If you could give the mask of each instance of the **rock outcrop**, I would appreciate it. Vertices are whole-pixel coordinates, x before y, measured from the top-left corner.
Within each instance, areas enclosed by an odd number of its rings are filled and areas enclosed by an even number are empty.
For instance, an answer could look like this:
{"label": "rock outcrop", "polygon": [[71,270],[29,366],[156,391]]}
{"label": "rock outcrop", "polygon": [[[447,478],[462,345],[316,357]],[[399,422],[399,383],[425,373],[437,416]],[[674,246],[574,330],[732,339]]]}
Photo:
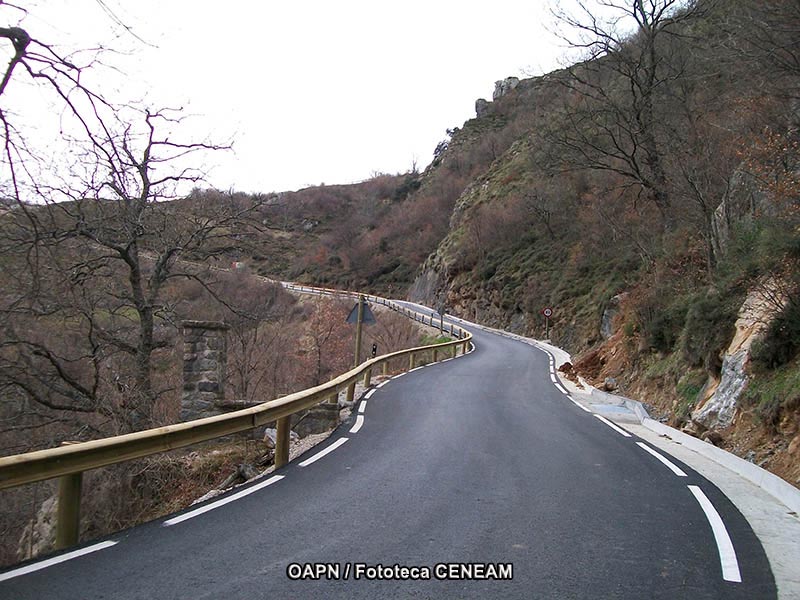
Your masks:
{"label": "rock outcrop", "polygon": [[740,309],[736,323],[736,332],[732,341],[723,356],[720,378],[710,378],[703,390],[701,401],[691,415],[692,422],[702,430],[713,429],[720,429],[730,426],[733,422],[739,398],[749,382],[748,366],[752,345],[766,330],[781,306],[776,306],[776,291],[778,287],[774,281],[766,281],[763,286],[751,291]]}
{"label": "rock outcrop", "polygon": [[516,88],[521,83],[518,77],[509,77],[507,79],[501,80],[495,82],[495,89],[493,93],[493,100],[496,100],[507,94]]}
{"label": "rock outcrop", "polygon": [[491,113],[491,102],[488,101],[482,98],[476,100],[475,107],[476,117],[480,118],[487,115]]}
{"label": "rock outcrop", "polygon": [[600,333],[603,338],[607,340],[615,333],[615,317],[619,314],[621,302],[627,295],[626,293],[621,293],[611,298],[606,307],[601,318]]}

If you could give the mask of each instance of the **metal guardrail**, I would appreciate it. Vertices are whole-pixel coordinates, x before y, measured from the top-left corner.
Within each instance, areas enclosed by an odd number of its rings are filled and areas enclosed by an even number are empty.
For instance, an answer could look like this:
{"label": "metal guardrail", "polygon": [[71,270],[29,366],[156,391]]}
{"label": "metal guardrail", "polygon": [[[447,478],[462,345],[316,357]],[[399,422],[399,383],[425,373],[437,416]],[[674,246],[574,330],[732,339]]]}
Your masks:
{"label": "metal guardrail", "polygon": [[[275,465],[277,469],[289,462],[290,416],[338,396],[340,391],[347,389],[348,399],[352,401],[356,382],[363,377],[365,386],[369,388],[372,371],[381,365],[386,372],[389,361],[401,357],[409,357],[409,370],[414,368],[416,356],[424,352],[432,352],[434,362],[443,350],[450,349],[452,356],[466,352],[473,335],[460,327],[448,322],[450,335],[458,339],[449,342],[402,350],[371,359],[326,383],[248,408],[225,414],[103,439],[71,444],[60,447],[0,458],[0,490],[60,477],[56,548],[61,549],[78,542],[82,472],[160,453],[238,433],[276,421],[277,431]],[[364,295],[365,299],[385,306],[419,322],[434,326],[434,318],[409,309],[381,297]],[[360,295],[351,292],[283,283],[284,288],[303,293],[353,298]]]}

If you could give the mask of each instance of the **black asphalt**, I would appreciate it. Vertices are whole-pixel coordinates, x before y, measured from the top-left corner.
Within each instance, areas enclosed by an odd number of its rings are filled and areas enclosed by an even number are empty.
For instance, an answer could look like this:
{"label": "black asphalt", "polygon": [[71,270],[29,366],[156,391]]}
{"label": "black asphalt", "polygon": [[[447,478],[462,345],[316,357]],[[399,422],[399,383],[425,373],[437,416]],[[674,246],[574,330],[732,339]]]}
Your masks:
{"label": "black asphalt", "polygon": [[[172,527],[162,527],[163,519],[113,536],[117,546],[0,583],[0,599],[88,599],[447,598],[743,598],[775,598],[776,589],[763,549],[743,517],[715,486],[676,460],[689,477],[680,479],[639,447],[569,401],[550,381],[546,353],[518,342],[476,330],[476,352],[456,360],[426,367],[389,382],[368,399],[363,428],[351,435],[355,414],[323,445],[310,450],[305,459],[345,436],[349,441],[312,465],[300,468],[298,459],[278,472],[286,478],[258,492]],[[743,583],[724,582],[711,527],[687,485],[699,485],[723,517],[738,557]],[[434,566],[441,563],[512,564],[513,579],[441,580]],[[356,564],[430,568],[430,580],[354,580]],[[292,580],[286,571],[317,563],[338,564],[340,579]]]}

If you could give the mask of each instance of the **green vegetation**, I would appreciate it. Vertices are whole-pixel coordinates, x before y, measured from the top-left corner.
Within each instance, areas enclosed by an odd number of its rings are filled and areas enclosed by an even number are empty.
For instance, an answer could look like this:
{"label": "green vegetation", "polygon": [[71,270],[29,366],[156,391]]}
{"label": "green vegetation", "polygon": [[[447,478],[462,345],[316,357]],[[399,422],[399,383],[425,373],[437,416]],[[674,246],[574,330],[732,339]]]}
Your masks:
{"label": "green vegetation", "polygon": [[800,407],[800,359],[796,359],[791,362],[768,372],[763,372],[751,382],[743,396],[742,402],[744,406],[752,410],[757,420],[769,430],[776,432],[783,413],[796,412]]}

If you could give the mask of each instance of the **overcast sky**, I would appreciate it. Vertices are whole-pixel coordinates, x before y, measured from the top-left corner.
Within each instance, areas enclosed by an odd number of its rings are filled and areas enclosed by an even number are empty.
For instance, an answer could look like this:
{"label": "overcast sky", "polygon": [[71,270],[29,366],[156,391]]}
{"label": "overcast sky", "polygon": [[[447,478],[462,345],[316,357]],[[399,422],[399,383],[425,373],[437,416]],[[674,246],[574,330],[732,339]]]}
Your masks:
{"label": "overcast sky", "polygon": [[[103,45],[123,53],[107,59],[124,72],[124,81],[108,77],[109,92],[122,99],[143,100],[148,107],[179,106],[194,116],[185,131],[197,139],[233,140],[234,152],[213,156],[208,183],[218,188],[254,192],[293,190],[310,185],[344,183],[366,179],[376,172],[406,172],[416,163],[421,170],[431,161],[433,149],[449,129],[473,117],[476,98],[490,99],[496,79],[545,73],[557,67],[564,50],[545,27],[550,23],[547,0],[404,0],[400,2],[345,0],[227,0],[223,2],[176,0],[43,0],[26,3],[31,13],[21,22],[34,38],[69,48]],[[134,36],[114,21],[115,17],[131,29]]]}

